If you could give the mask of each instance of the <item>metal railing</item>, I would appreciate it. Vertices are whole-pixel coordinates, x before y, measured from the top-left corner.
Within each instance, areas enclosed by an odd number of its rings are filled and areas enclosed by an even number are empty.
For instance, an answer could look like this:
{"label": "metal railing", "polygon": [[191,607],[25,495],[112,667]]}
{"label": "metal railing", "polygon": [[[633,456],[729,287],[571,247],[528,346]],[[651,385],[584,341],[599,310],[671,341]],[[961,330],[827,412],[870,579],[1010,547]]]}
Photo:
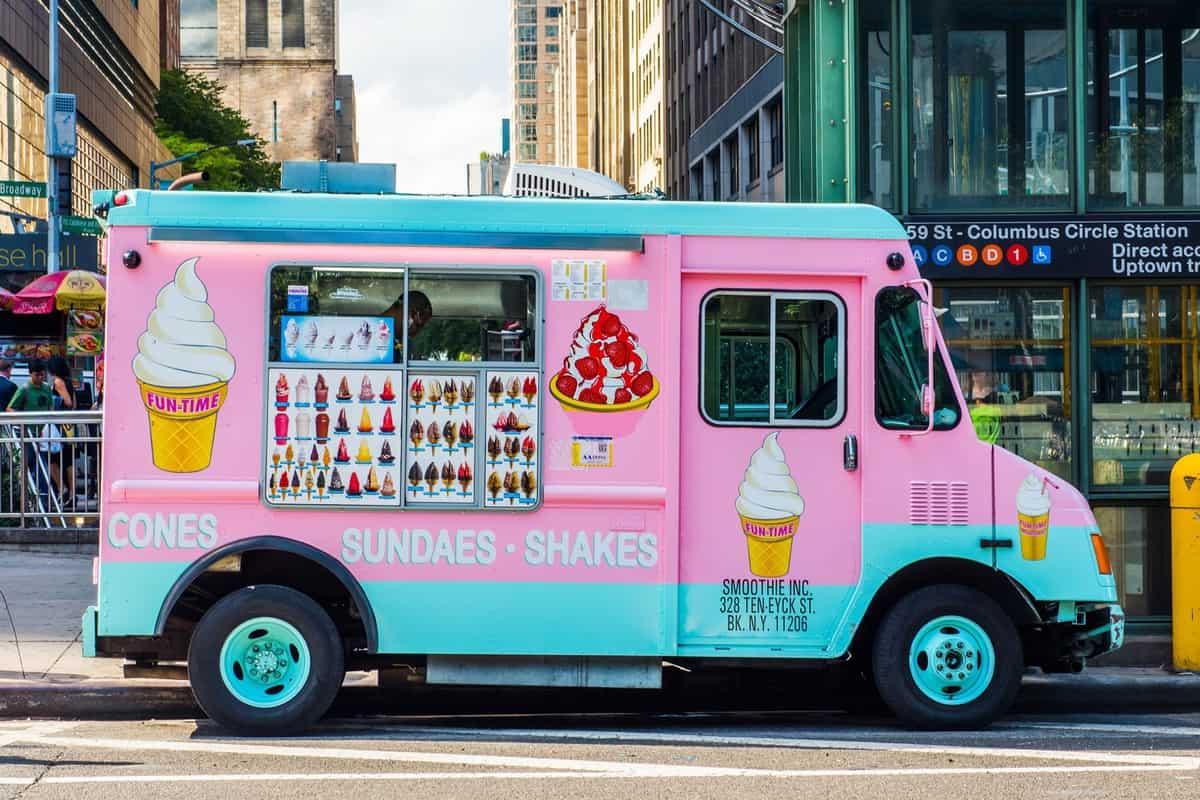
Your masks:
{"label": "metal railing", "polygon": [[26,412],[0,413],[0,528],[41,529],[73,529],[98,527],[99,514],[100,462],[102,435],[100,411],[63,411],[42,413]]}

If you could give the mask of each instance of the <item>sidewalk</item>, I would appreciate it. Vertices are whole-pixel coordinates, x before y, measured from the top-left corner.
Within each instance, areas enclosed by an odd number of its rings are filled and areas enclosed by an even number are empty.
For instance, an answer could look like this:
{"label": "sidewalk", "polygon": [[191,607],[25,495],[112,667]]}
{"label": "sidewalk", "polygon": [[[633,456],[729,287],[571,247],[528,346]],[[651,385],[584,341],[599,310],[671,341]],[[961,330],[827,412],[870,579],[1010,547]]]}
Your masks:
{"label": "sidewalk", "polygon": [[[82,609],[96,601],[91,579],[92,557],[85,555],[0,549],[0,717],[136,718],[193,717],[200,713],[185,681],[125,680],[120,659],[83,659],[79,642]],[[706,708],[713,701],[709,693],[611,693],[602,697],[596,693],[530,690],[513,691],[448,689],[418,686],[389,692],[378,689],[373,675],[358,673],[350,676],[334,713],[447,713],[530,710],[535,707],[621,711]],[[1155,668],[1097,667],[1078,675],[1026,675],[1016,710],[1029,713],[1077,711],[1133,712],[1152,710],[1200,710],[1200,675],[1189,673],[1174,674]],[[815,698],[795,698],[798,708]],[[755,698],[746,697],[749,706],[759,705]]]}

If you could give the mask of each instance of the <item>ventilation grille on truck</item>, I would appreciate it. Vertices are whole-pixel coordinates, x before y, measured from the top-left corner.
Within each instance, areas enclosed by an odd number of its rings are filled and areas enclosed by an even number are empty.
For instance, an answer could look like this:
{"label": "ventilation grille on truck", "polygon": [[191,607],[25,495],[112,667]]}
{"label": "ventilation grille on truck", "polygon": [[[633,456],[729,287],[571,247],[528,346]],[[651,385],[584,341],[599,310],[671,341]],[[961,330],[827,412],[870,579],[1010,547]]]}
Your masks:
{"label": "ventilation grille on truck", "polygon": [[949,482],[945,481],[919,482],[910,483],[910,523],[916,525],[966,525],[968,521],[968,484],[964,482]]}

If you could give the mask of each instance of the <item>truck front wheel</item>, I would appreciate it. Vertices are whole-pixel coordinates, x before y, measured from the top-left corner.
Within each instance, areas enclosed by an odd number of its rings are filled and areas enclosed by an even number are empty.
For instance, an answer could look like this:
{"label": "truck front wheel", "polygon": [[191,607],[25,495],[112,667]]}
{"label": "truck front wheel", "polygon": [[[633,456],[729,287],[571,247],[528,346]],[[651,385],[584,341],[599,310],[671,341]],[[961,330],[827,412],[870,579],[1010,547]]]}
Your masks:
{"label": "truck front wheel", "polygon": [[984,727],[1011,708],[1019,687],[1024,662],[1020,640],[1013,622],[988,595],[960,585],[938,585],[921,589],[902,598],[883,618],[874,642],[873,667],[879,691],[886,703],[902,721],[914,727],[936,729]]}
{"label": "truck front wheel", "polygon": [[313,724],[329,709],[344,678],[343,646],[338,631],[327,613],[308,596],[283,586],[261,585],[241,589],[220,600],[206,612],[192,633],[188,656],[189,678],[196,701],[212,720],[241,734],[259,735],[294,733]]}

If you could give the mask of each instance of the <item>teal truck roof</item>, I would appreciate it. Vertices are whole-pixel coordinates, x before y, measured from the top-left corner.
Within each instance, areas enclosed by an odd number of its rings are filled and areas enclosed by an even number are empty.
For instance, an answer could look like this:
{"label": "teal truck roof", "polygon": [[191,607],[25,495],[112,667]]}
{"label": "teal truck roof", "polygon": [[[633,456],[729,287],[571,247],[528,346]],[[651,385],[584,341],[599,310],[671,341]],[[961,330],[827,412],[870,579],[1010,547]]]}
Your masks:
{"label": "teal truck roof", "polygon": [[[574,244],[599,250],[622,241],[639,250],[641,236],[673,234],[710,236],[906,240],[905,231],[896,218],[876,206],[848,204],[729,203],[640,200],[607,200],[389,195],[362,196],[276,192],[268,193],[177,192],[128,190],[126,205],[110,207],[107,221],[110,226],[145,226],[151,228],[150,241],[348,242],[568,248]],[[96,192],[96,204],[111,203],[114,192]]]}

